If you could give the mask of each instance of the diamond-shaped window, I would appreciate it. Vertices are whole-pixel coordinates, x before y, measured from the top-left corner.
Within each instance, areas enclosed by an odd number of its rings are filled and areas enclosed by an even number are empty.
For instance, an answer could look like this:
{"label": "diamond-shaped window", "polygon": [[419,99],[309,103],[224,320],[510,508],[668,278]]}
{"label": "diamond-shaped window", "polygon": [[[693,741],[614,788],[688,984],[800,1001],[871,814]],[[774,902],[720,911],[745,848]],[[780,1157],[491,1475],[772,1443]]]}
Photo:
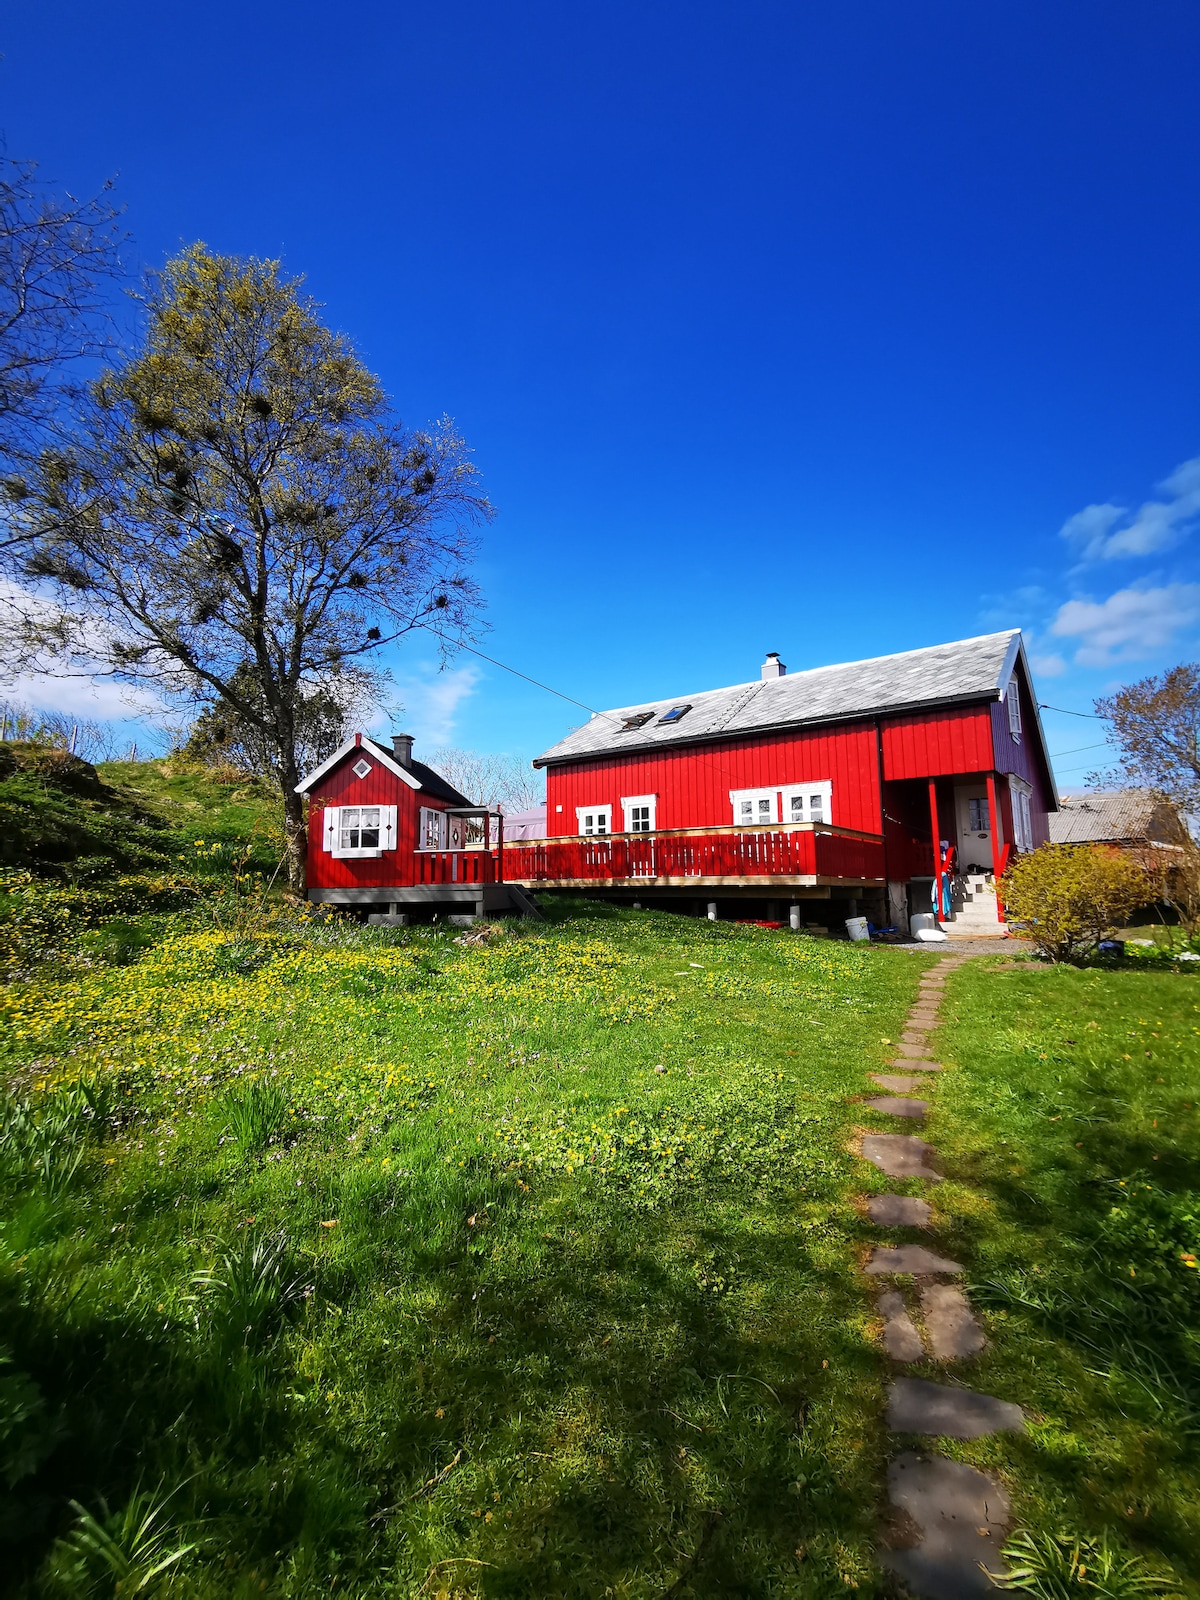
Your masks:
{"label": "diamond-shaped window", "polygon": [[372,770],[371,764],[364,759],[360,759],[354,766],[352,770],[360,779],[364,779]]}

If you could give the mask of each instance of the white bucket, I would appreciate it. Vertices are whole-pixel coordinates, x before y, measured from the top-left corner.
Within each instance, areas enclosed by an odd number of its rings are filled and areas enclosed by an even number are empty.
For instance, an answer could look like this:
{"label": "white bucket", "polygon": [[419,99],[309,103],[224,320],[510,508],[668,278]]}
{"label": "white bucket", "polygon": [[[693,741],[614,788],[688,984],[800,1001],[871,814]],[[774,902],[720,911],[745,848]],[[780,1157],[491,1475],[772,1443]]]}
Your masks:
{"label": "white bucket", "polygon": [[853,942],[864,942],[869,941],[868,919],[864,917],[855,917],[846,919],[845,925],[849,939]]}

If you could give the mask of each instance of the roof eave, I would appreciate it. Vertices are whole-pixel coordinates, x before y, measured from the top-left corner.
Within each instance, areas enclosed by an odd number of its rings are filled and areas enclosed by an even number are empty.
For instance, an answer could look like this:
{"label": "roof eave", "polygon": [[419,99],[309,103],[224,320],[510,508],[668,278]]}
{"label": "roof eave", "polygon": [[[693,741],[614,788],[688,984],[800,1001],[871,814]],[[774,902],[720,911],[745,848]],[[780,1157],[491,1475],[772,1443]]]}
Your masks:
{"label": "roof eave", "polygon": [[420,790],[422,786],[417,778],[401,766],[382,749],[366,736],[356,734],[302,780],[294,789],[297,794],[306,794],[327,775],[354,749],[366,749],[387,769],[415,790]]}

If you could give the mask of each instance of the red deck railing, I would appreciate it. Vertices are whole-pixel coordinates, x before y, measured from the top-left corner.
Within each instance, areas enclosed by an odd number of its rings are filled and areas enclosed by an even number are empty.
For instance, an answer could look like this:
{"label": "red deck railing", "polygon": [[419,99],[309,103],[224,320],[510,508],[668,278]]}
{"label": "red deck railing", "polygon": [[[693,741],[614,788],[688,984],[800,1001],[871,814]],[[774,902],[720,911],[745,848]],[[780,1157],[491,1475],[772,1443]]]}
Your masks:
{"label": "red deck railing", "polygon": [[883,880],[884,870],[883,842],[879,837],[811,825],[800,825],[792,828],[755,830],[688,830],[653,834],[575,837],[505,844],[504,878],[523,883],[628,882],[731,879]]}
{"label": "red deck railing", "polygon": [[492,852],[480,848],[458,851],[417,851],[412,853],[413,870],[412,881],[413,885],[440,885],[496,882],[498,878],[497,861]]}

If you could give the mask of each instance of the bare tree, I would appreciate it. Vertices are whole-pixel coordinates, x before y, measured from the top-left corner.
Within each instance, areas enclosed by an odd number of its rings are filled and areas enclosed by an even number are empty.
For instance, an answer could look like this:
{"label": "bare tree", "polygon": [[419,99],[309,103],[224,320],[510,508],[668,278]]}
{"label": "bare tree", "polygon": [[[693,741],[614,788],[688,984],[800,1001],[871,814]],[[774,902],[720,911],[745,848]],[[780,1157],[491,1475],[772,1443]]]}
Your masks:
{"label": "bare tree", "polygon": [[105,285],[120,273],[118,211],[110,201],[111,183],[90,199],[54,195],[38,185],[36,162],[3,159],[0,163],[0,452],[11,464],[52,416],[58,401],[56,382],[66,361],[99,353],[105,345],[102,311]]}
{"label": "bare tree", "polygon": [[144,299],[146,327],[141,349],[94,381],[72,447],[44,452],[27,481],[10,485],[10,511],[27,539],[19,574],[55,597],[56,614],[48,618],[42,599],[27,611],[26,628],[35,642],[124,681],[225,708],[268,749],[283,802],[291,887],[305,887],[305,824],[299,782],[303,707],[323,687],[337,698],[340,679],[385,646],[433,617],[442,636],[465,631],[478,605],[477,592],[465,569],[473,548],[466,525],[490,514],[464,444],[447,420],[430,430],[406,431],[394,420],[378,382],[276,262],[218,256],[195,244],[152,279]]}
{"label": "bare tree", "polygon": [[428,764],[464,795],[477,804],[502,807],[506,812],[513,813],[528,810],[542,803],[545,797],[544,783],[528,765],[512,755],[484,753],[443,746],[432,753]]}
{"label": "bare tree", "polygon": [[1110,736],[1120,751],[1120,763],[1125,777],[1131,782],[1150,788],[1167,797],[1181,811],[1194,815],[1200,810],[1200,663],[1179,664],[1159,676],[1149,677],[1094,702],[1097,714],[1109,723]]}

